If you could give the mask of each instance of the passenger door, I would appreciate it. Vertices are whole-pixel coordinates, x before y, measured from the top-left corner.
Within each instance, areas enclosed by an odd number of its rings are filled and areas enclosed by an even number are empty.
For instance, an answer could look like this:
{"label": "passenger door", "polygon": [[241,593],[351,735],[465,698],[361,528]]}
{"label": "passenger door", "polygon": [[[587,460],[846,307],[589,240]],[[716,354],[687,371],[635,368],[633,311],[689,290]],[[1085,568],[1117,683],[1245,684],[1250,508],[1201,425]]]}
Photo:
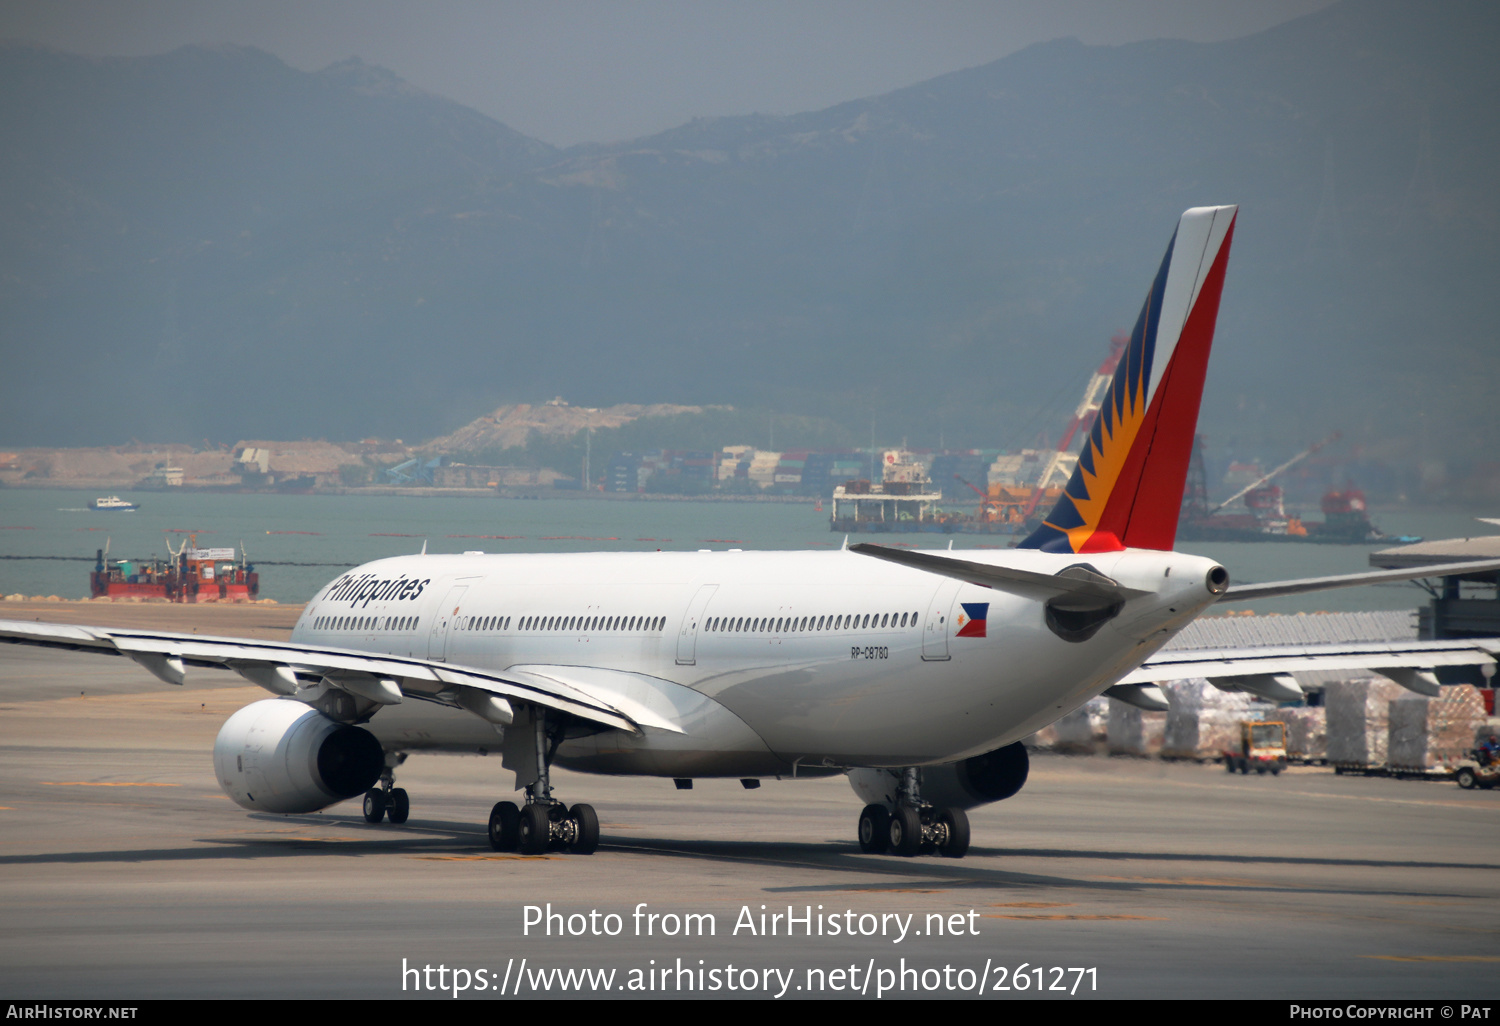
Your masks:
{"label": "passenger door", "polygon": [[929,603],[923,627],[923,643],[922,660],[927,661],[942,661],[950,659],[948,640],[951,630],[948,621],[951,617],[951,609],[963,582],[948,579],[938,586]]}
{"label": "passenger door", "polygon": [[457,585],[452,587],[436,610],[429,636],[428,658],[437,661],[445,661],[448,635],[451,625],[459,614],[463,597],[467,589],[468,585]]}
{"label": "passenger door", "polygon": [[696,638],[700,622],[707,605],[718,588],[717,584],[702,585],[691,601],[680,627],[677,648],[676,664],[681,665],[694,665],[696,661]]}

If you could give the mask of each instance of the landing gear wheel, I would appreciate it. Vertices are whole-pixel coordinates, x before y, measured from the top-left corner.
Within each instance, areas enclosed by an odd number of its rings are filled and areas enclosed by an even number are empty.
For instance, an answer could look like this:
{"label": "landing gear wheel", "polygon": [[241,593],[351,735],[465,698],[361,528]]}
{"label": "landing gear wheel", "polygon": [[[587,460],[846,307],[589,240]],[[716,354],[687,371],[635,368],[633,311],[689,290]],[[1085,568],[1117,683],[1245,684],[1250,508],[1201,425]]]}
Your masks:
{"label": "landing gear wheel", "polygon": [[946,838],[939,846],[938,851],[942,856],[952,858],[961,858],[966,854],[970,841],[970,831],[969,824],[965,811],[959,808],[945,808],[939,813],[938,823],[945,828]]}
{"label": "landing gear wheel", "polygon": [[577,804],[570,809],[569,817],[575,825],[575,838],[569,847],[570,851],[576,854],[591,854],[597,849],[599,838],[599,824],[596,812],[591,805]]}
{"label": "landing gear wheel", "polygon": [[520,811],[514,803],[506,801],[495,804],[490,814],[488,826],[488,837],[493,850],[501,852],[511,852],[516,851],[519,843],[519,829]]}
{"label": "landing gear wheel", "polygon": [[920,850],[923,839],[922,827],[918,810],[906,805],[899,805],[891,816],[888,831],[891,852],[896,855],[906,857],[915,856]]}
{"label": "landing gear wheel", "polygon": [[408,792],[401,788],[395,788],[388,795],[388,819],[391,824],[396,825],[402,824],[407,821],[410,809]]}
{"label": "landing gear wheel", "polygon": [[548,849],[551,838],[550,804],[531,803],[521,810],[518,826],[518,850],[523,854],[542,854]]}
{"label": "landing gear wheel", "polygon": [[1459,787],[1466,790],[1474,789],[1478,783],[1477,774],[1469,767],[1462,767],[1457,772],[1456,777],[1456,781]]}
{"label": "landing gear wheel", "polygon": [[889,835],[890,813],[883,805],[871,804],[865,807],[860,815],[858,825],[858,841],[862,852],[872,854],[883,854],[889,843]]}
{"label": "landing gear wheel", "polygon": [[372,789],[365,792],[363,803],[363,814],[367,823],[374,824],[380,823],[386,814],[387,800],[384,792],[377,789]]}

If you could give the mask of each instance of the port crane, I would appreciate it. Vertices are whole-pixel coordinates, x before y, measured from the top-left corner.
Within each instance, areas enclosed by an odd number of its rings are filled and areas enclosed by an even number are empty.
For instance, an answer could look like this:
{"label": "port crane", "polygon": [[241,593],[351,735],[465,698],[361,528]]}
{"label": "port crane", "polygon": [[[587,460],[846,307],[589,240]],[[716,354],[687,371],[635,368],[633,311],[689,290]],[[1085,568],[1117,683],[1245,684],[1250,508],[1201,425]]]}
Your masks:
{"label": "port crane", "polygon": [[1316,453],[1341,437],[1341,432],[1335,431],[1326,438],[1309,447],[1241,489],[1230,497],[1208,509],[1207,514],[1211,515],[1227,507],[1237,500],[1267,483],[1304,459]]}
{"label": "port crane", "polygon": [[1071,447],[1081,430],[1086,438],[1100,409],[1100,401],[1106,387],[1114,375],[1119,362],[1129,342],[1129,336],[1123,332],[1112,335],[1110,351],[1088,383],[1081,401],[1069,423],[1060,442],[1042,473],[1021,515],[1022,521],[1030,521],[1055,476],[1066,477],[1063,467],[1065,457],[1072,454]]}

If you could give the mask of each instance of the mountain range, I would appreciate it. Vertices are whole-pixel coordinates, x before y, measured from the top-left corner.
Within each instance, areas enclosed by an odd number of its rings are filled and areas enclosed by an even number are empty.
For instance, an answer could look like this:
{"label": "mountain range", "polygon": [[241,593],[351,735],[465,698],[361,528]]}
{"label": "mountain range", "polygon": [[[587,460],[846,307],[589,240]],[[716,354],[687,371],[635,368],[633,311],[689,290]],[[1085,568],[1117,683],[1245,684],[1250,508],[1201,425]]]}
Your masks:
{"label": "mountain range", "polygon": [[1242,204],[1200,427],[1222,449],[1285,454],[1337,427],[1369,457],[1462,464],[1492,459],[1500,440],[1491,391],[1500,374],[1496,169],[1500,164],[1500,10],[1488,1],[1346,0],[1263,33],[1215,44],[1166,41],[1099,47],[1063,39],[887,94],[804,114],[700,119],[647,139],[557,149],[355,59],[306,74],[255,48],[194,46],[149,58],[89,58],[9,43],[0,52],[0,319],[6,371],[0,378],[0,442],[21,446],[254,437],[431,437],[498,405],[562,395],[577,403],[743,404],[827,417],[883,444],[1017,446],[1059,429],[1114,331],[1131,324],[1181,209],[1210,202]]}

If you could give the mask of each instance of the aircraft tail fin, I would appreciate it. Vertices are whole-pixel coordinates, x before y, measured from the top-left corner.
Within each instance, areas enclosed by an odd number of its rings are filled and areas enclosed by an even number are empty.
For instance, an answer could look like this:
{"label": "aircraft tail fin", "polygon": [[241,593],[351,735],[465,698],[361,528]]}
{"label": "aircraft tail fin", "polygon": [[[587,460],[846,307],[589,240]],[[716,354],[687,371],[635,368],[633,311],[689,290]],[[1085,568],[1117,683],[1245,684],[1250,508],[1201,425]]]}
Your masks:
{"label": "aircraft tail fin", "polygon": [[1190,209],[1182,215],[1087,439],[1063,495],[1041,525],[1019,547],[1074,553],[1113,551],[1128,547],[1168,550],[1173,546],[1237,209],[1234,205]]}

